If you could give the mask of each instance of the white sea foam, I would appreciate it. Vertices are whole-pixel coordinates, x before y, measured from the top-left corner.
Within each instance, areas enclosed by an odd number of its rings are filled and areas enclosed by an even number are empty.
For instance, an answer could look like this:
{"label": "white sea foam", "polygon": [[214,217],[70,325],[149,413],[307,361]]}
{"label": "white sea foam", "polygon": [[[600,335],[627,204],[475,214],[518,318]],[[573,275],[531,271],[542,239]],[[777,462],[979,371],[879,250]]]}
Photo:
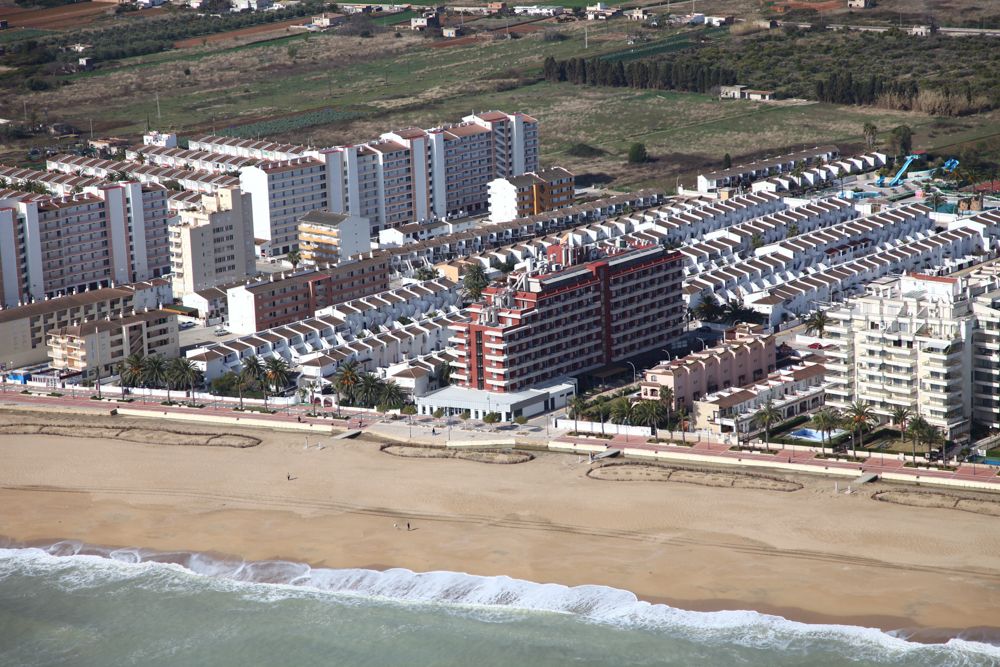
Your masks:
{"label": "white sea foam", "polygon": [[271,601],[303,596],[334,595],[342,601],[370,600],[442,606],[486,617],[491,613],[543,612],[565,614],[591,622],[630,628],[640,628],[707,643],[731,643],[756,648],[807,652],[814,641],[827,641],[858,658],[903,665],[917,660],[926,665],[977,665],[1000,664],[1000,646],[957,638],[942,644],[922,644],[873,628],[843,625],[808,624],[747,610],[696,612],[640,601],[630,591],[595,585],[569,587],[558,584],[542,584],[503,576],[486,577],[454,572],[415,572],[400,568],[386,570],[309,568],[306,564],[284,561],[241,562],[185,552],[165,554],[138,549],[109,550],[89,547],[73,542],[61,542],[46,548],[0,548],[0,572],[50,575],[66,589],[89,588],[110,582],[132,580],[177,589],[176,575],[197,578],[256,600]]}

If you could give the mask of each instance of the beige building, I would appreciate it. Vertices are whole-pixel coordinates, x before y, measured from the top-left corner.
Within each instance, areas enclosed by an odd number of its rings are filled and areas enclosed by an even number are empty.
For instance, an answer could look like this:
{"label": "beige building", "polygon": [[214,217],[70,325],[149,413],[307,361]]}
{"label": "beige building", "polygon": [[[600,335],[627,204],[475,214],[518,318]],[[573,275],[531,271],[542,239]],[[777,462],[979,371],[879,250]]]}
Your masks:
{"label": "beige building", "polygon": [[158,278],[148,282],[93,290],[67,296],[44,300],[14,308],[0,309],[0,365],[7,369],[13,369],[48,362],[47,334],[50,330],[71,325],[76,322],[117,317],[137,310],[158,308],[161,304],[171,302],[170,284],[166,279]]}
{"label": "beige building", "polygon": [[773,372],[764,380],[740,387],[734,387],[714,392],[695,402],[692,411],[696,429],[722,434],[733,433],[749,435],[761,430],[754,420],[759,409],[769,402],[782,413],[782,421],[820,408],[824,401],[824,365],[815,361],[807,361]]}
{"label": "beige building", "polygon": [[645,372],[644,379],[640,384],[642,398],[646,400],[659,400],[664,389],[669,388],[673,394],[675,408],[684,407],[690,411],[695,403],[707,395],[732,387],[740,387],[760,380],[775,370],[776,356],[774,335],[763,334],[763,328],[758,325],[740,324],[726,332],[721,344],[674,360],[661,363]]}
{"label": "beige building", "polygon": [[99,319],[63,327],[51,331],[48,336],[50,366],[61,371],[64,376],[79,375],[84,379],[96,380],[99,372],[102,378],[117,374],[119,364],[132,354],[144,356],[158,355],[168,360],[179,356],[178,328],[176,314],[163,310],[150,310],[114,319]]}
{"label": "beige building", "polygon": [[170,255],[174,293],[178,297],[223,284],[241,281],[256,273],[254,249],[252,205],[250,195],[242,193],[238,188],[225,188],[212,195],[203,195],[199,206],[195,209],[180,211],[180,221],[170,228]]}
{"label": "beige building", "polygon": [[[973,407],[973,379],[978,357],[974,357],[976,321],[967,279],[910,274],[898,278],[884,278],[870,283],[867,293],[827,313],[831,321],[823,337],[837,346],[827,349],[827,403],[841,410],[856,400],[866,402],[884,421],[888,421],[894,407],[908,408],[912,414],[920,414],[949,440],[961,443],[969,439]],[[984,367],[991,371],[988,356],[981,361]],[[979,347],[987,348],[984,340]]]}
{"label": "beige building", "polygon": [[370,223],[367,218],[348,214],[334,213],[326,209],[318,209],[308,213],[300,219],[298,230],[299,251],[303,265],[337,264],[340,260],[371,251]]}

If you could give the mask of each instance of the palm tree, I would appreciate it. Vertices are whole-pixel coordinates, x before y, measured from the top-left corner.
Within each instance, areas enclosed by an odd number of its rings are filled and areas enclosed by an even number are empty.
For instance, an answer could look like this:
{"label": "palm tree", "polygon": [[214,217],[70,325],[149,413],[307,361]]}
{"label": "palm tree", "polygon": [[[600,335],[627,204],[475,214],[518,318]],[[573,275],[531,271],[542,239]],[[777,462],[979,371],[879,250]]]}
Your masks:
{"label": "palm tree", "polygon": [[360,376],[360,380],[357,392],[359,401],[367,407],[372,407],[377,403],[382,392],[384,382],[372,373],[365,373]]}
{"label": "palm tree", "polygon": [[905,434],[907,423],[912,414],[909,408],[902,406],[896,406],[891,410],[890,417],[893,424],[899,429],[901,442]]}
{"label": "palm tree", "polygon": [[838,413],[834,410],[829,408],[824,408],[816,413],[813,417],[813,423],[818,430],[827,438],[827,443],[832,447],[832,439],[830,435],[832,431],[838,427],[842,420]]}
{"label": "palm tree", "polygon": [[301,253],[297,250],[292,250],[286,254],[286,259],[292,266],[294,271],[301,262]]}
{"label": "palm tree", "polygon": [[659,394],[660,394],[660,401],[664,406],[666,410],[666,422],[669,424],[671,420],[675,396],[671,387],[661,387]]}
{"label": "palm tree", "polygon": [[[852,447],[855,443],[853,433],[857,430],[862,449],[864,447],[863,440],[863,433],[864,429],[871,426],[877,422],[878,418],[868,403],[859,400],[851,403],[848,407],[845,416],[849,423],[852,433]],[[854,446],[853,456],[857,457],[857,448]]]}
{"label": "palm tree", "polygon": [[683,405],[677,409],[677,420],[678,424],[682,437],[682,442],[686,442],[686,420],[688,416],[686,408]]}
{"label": "palm tree", "polygon": [[819,338],[823,338],[826,328],[830,322],[829,317],[825,311],[814,311],[805,321],[806,331],[807,335],[815,332]]}
{"label": "palm tree", "polygon": [[401,409],[406,402],[406,393],[395,381],[389,380],[382,387],[382,391],[380,399],[380,403],[390,409]]}
{"label": "palm tree", "polygon": [[191,388],[191,395],[193,400],[194,391],[193,387],[198,378],[200,372],[190,359],[182,357],[178,357],[168,361],[166,370],[168,394],[167,399],[170,403],[170,397],[169,393],[170,389],[179,389],[185,387]]}
{"label": "palm tree", "polygon": [[585,398],[579,395],[575,395],[569,402],[569,411],[574,420],[574,430],[579,433],[578,424],[579,416],[585,412],[587,408],[587,402]]}
{"label": "palm tree", "polygon": [[142,366],[142,374],[143,384],[148,388],[159,387],[165,383],[167,375],[166,373],[167,365],[165,360],[156,354],[145,357],[143,361]]}
{"label": "palm tree", "polygon": [[657,433],[657,427],[664,422],[666,411],[662,403],[658,401],[644,400],[637,403],[634,409],[634,420],[638,424],[650,427],[653,431],[653,436],[656,437]]}
{"label": "palm tree", "polygon": [[612,400],[610,406],[610,413],[612,422],[619,425],[628,423],[633,413],[633,407],[631,402],[628,398],[623,396]]}
{"label": "palm tree", "polygon": [[937,446],[941,446],[942,450],[941,461],[942,465],[946,465],[946,441],[940,429],[937,427],[928,424],[928,428],[924,434],[924,441],[928,447],[928,453]]}
{"label": "palm tree", "polygon": [[774,406],[772,399],[768,399],[766,403],[756,412],[753,418],[754,423],[759,427],[763,427],[765,431],[765,449],[769,450],[769,436],[771,426],[779,422],[783,416],[780,410]]}
{"label": "palm tree", "polygon": [[264,364],[265,392],[264,390],[265,402],[265,410],[268,393],[268,388],[273,389],[274,393],[279,393],[289,384],[291,377],[290,368],[287,361],[282,357],[278,356],[268,357]]}
{"label": "palm tree", "polygon": [[601,430],[602,436],[605,432],[605,421],[610,415],[611,411],[611,407],[609,406],[607,401],[598,401],[591,407],[589,411],[592,417],[596,417],[601,423]]}
{"label": "palm tree", "polygon": [[139,354],[130,354],[119,366],[119,373],[123,389],[131,388],[135,388],[142,382],[144,365],[143,360],[143,356]]}
{"label": "palm tree", "polygon": [[240,395],[240,409],[243,410],[243,390],[249,388],[259,388],[264,389],[265,410],[267,402],[267,393],[265,388],[266,378],[264,366],[260,358],[254,355],[246,358],[243,362],[242,367],[238,375],[237,389]]}
{"label": "palm tree", "polygon": [[360,381],[360,376],[358,370],[358,365],[356,361],[350,360],[341,365],[336,372],[334,376],[334,386],[338,394],[338,413],[342,398],[346,398],[352,402],[355,400],[355,394]]}
{"label": "palm tree", "polygon": [[923,416],[919,414],[910,419],[907,430],[907,434],[911,437],[912,445],[912,456],[914,465],[916,465],[916,452],[918,443],[922,442],[932,427]]}
{"label": "palm tree", "polygon": [[877,141],[877,128],[872,122],[866,122],[863,126],[863,135],[867,148],[869,151],[874,149]]}

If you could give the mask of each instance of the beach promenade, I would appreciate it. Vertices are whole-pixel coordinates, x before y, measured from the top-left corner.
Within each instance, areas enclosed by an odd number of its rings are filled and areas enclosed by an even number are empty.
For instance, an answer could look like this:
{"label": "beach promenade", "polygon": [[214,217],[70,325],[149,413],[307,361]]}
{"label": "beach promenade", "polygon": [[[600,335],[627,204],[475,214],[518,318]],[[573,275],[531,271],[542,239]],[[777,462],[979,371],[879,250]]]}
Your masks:
{"label": "beach promenade", "polygon": [[[324,433],[358,430],[389,440],[436,446],[445,446],[482,441],[512,440],[522,446],[588,454],[617,449],[627,458],[668,460],[679,462],[760,468],[831,475],[848,481],[872,473],[889,480],[1000,492],[1000,477],[996,466],[963,462],[950,470],[908,466],[909,457],[875,452],[862,462],[823,458],[821,449],[771,445],[771,453],[734,450],[730,444],[703,433],[661,433],[659,438],[688,444],[649,443],[646,437],[615,435],[608,439],[593,437],[573,437],[549,427],[547,419],[539,418],[526,425],[486,425],[472,420],[438,419],[427,416],[386,416],[374,411],[345,408],[340,410],[324,409],[324,415],[340,414],[343,418],[311,416],[309,405],[280,406],[271,414],[249,411],[236,413],[232,401],[208,401],[200,408],[161,405],[159,397],[144,397],[137,392],[133,401],[126,403],[113,400],[92,400],[90,390],[56,396],[20,393],[7,384],[0,396],[0,404],[46,409],[69,409],[106,413],[116,409],[134,416],[146,415],[195,422],[266,427]],[[764,448],[759,442],[754,448]]]}

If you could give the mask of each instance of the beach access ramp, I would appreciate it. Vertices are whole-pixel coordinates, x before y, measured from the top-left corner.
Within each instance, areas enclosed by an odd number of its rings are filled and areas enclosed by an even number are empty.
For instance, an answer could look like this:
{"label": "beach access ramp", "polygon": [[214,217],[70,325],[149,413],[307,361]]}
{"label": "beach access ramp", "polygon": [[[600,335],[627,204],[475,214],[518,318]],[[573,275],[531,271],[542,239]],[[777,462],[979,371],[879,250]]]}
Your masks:
{"label": "beach access ramp", "polygon": [[594,461],[599,460],[607,458],[614,458],[622,454],[620,449],[609,449],[605,451],[594,455]]}
{"label": "beach access ramp", "polygon": [[362,431],[357,429],[352,430],[348,430],[338,435],[334,436],[334,439],[351,439],[356,437],[362,433]]}
{"label": "beach access ramp", "polygon": [[856,479],[854,482],[855,485],[860,485],[878,480],[880,476],[876,473],[865,473]]}

